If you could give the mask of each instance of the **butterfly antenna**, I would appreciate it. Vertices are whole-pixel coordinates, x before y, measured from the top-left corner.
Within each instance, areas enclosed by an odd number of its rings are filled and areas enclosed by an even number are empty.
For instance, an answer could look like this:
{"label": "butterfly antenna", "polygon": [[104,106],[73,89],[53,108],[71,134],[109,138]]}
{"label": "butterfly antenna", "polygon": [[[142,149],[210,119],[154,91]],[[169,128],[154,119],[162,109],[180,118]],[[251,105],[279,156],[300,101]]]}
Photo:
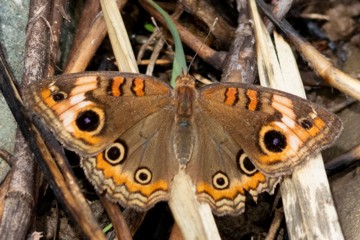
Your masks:
{"label": "butterfly antenna", "polygon": [[214,21],[209,30],[209,31],[204,39],[204,40],[197,51],[196,52],[192,59],[191,60],[189,64],[189,66],[187,70],[188,73],[190,69],[190,68],[192,65],[199,52],[203,46],[210,35],[210,34],[213,30],[216,24],[217,24],[218,18],[216,17]]}

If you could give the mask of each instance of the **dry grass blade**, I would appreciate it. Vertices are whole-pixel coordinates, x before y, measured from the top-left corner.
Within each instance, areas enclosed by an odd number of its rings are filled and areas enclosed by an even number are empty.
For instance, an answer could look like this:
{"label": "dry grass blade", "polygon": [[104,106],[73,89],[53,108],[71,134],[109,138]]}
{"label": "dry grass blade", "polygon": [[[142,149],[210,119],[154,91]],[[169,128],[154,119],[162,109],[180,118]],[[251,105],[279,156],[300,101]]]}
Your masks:
{"label": "dry grass blade", "polygon": [[100,1],[106,23],[107,28],[109,36],[115,57],[118,65],[119,71],[124,72],[129,72],[138,73],[139,71],[137,67],[136,61],[129,39],[125,26],[115,1],[111,0],[106,1],[102,0]]}
{"label": "dry grass blade", "polygon": [[199,204],[196,199],[193,191],[192,190],[192,184],[190,178],[181,170],[174,178],[172,187],[171,196],[169,202],[170,207],[176,222],[180,228],[183,235],[184,239],[220,239],[219,233],[216,226],[209,204]]}
{"label": "dry grass blade", "polygon": [[260,0],[256,0],[261,7],[264,12],[272,21],[275,24],[283,31],[292,42],[296,48],[302,55],[302,56],[311,66],[328,84],[350,96],[360,100],[360,81],[350,76],[334,66],[330,61],[319,52],[310,44],[304,40],[296,33],[288,22],[284,21],[280,22],[272,16],[266,4]]}
{"label": "dry grass blade", "polygon": [[[281,187],[285,214],[289,236],[293,239],[343,239],[341,228],[339,224],[337,214],[334,206],[321,155],[318,155],[293,171],[292,178],[286,178]],[[258,67],[263,69],[258,71],[265,73],[265,80],[261,82],[268,86],[286,91],[304,97],[304,92],[295,62],[289,47],[282,38],[275,34],[276,48],[277,53],[281,52],[278,56],[281,60],[279,65],[277,59],[272,52],[274,48],[266,47],[270,44],[269,37],[260,36],[268,33],[262,24],[256,9],[255,0],[250,0],[250,4],[254,19],[257,44],[263,46],[258,48],[261,61]],[[270,59],[271,63],[266,63],[266,59]],[[284,62],[288,64],[285,67]],[[292,62],[289,66],[288,62]],[[280,73],[277,69],[281,69]]]}

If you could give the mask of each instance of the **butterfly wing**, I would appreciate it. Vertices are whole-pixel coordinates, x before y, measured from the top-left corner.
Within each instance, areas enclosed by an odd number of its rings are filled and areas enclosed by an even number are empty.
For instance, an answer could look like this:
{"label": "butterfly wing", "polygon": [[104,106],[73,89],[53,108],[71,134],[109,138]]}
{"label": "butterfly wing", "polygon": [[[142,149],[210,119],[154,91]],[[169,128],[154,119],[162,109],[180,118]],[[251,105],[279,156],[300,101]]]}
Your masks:
{"label": "butterfly wing", "polygon": [[204,113],[206,111],[211,119],[224,127],[224,131],[228,134],[238,146],[242,148],[257,168],[268,175],[273,176],[277,176],[291,173],[294,167],[312,155],[333,143],[341,131],[342,127],[342,122],[337,116],[329,112],[323,108],[315,105],[304,99],[279,91],[258,86],[229,83],[213,84],[201,88],[198,100],[200,107]]}
{"label": "butterfly wing", "polygon": [[126,74],[115,72],[87,72],[78,74],[62,75],[45,81],[39,85],[30,85],[24,92],[24,101],[29,108],[34,110],[36,114],[40,116],[66,148],[73,150],[82,156],[81,164],[88,178],[99,192],[104,192],[111,199],[122,204],[146,210],[157,202],[168,198],[169,184],[175,174],[179,169],[179,165],[174,156],[169,156],[174,152],[169,148],[170,136],[168,132],[174,121],[174,108],[172,104],[172,89],[169,85],[148,76],[136,74]]}
{"label": "butterfly wing", "polygon": [[218,215],[230,214],[234,215],[242,213],[245,208],[245,201],[246,199],[245,192],[247,192],[256,200],[259,193],[266,191],[271,193],[280,179],[267,177],[256,168],[249,159],[247,155],[223,126],[213,119],[212,114],[206,110],[199,108],[196,113],[195,119],[196,125],[196,145],[191,159],[186,168],[186,172],[190,175],[196,188],[196,192],[198,200],[209,203],[214,213]]}
{"label": "butterfly wing", "polygon": [[121,74],[117,72],[88,72],[84,73],[63,75],[44,81],[40,84],[29,85],[24,91],[24,100],[25,104],[44,120],[46,124],[55,134],[65,147],[78,153],[83,156],[90,156],[100,152],[109,144],[113,142],[124,132],[136,123],[167,105],[171,102],[172,88],[168,85],[160,81],[144,75],[134,74]]}
{"label": "butterfly wing", "polygon": [[159,201],[164,200],[168,200],[170,184],[171,180],[179,169],[179,162],[175,159],[171,146],[171,134],[168,132],[173,128],[174,120],[174,114],[173,109],[168,109],[164,108],[142,120],[124,132],[117,140],[96,156],[82,159],[81,163],[87,177],[94,185],[99,192],[105,192],[109,198],[124,205],[133,207],[144,210],[149,208]]}

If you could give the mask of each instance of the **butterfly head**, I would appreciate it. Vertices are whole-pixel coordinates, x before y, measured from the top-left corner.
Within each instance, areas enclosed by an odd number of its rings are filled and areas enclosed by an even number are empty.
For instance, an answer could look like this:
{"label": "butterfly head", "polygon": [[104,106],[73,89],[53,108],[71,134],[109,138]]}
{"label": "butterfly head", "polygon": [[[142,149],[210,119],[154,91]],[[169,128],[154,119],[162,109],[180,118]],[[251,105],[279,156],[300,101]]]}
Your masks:
{"label": "butterfly head", "polygon": [[177,77],[176,82],[176,88],[178,89],[184,87],[195,88],[195,78],[188,74],[188,73],[184,73]]}

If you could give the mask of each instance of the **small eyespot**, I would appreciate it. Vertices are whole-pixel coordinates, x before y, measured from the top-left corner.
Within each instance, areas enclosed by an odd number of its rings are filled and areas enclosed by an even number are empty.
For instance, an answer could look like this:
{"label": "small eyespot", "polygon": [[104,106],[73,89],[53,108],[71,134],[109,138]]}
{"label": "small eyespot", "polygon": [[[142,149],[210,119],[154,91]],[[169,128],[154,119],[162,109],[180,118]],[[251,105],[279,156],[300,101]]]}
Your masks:
{"label": "small eyespot", "polygon": [[241,171],[245,173],[247,175],[252,175],[257,172],[257,169],[248,157],[246,153],[242,153],[239,157],[238,162],[239,160],[239,166]]}
{"label": "small eyespot", "polygon": [[135,181],[140,184],[142,185],[146,185],[146,184],[150,183],[150,182],[152,178],[152,174],[150,170],[145,167],[140,167],[142,168],[138,168],[135,173]]}
{"label": "small eyespot", "polygon": [[119,164],[125,159],[126,151],[126,150],[123,144],[118,142],[115,142],[105,150],[104,156],[107,161],[111,164],[116,165],[114,164]]}
{"label": "small eyespot", "polygon": [[268,130],[264,135],[262,140],[267,150],[271,152],[281,152],[285,149],[287,145],[287,141],[286,136],[279,131],[275,130]]}
{"label": "small eyespot", "polygon": [[225,173],[219,171],[212,177],[213,185],[215,189],[222,190],[228,188],[230,183],[229,184],[229,180]]}
{"label": "small eyespot", "polygon": [[67,98],[68,96],[66,92],[62,91],[60,91],[58,86],[54,85],[56,83],[54,82],[49,85],[48,84],[48,88],[51,92],[51,96],[53,100],[53,101],[58,102],[59,102]]}
{"label": "small eyespot", "polygon": [[66,93],[61,91],[62,92],[59,92],[52,94],[52,97],[55,102],[59,102],[67,98],[67,94]]}
{"label": "small eyespot", "polygon": [[100,124],[100,118],[98,113],[92,110],[86,110],[84,111],[79,113],[76,119],[76,126],[82,131],[91,132],[97,130]]}
{"label": "small eyespot", "polygon": [[300,122],[301,127],[307,130],[312,128],[313,126],[313,122],[305,118],[301,119],[299,119],[299,124]]}

